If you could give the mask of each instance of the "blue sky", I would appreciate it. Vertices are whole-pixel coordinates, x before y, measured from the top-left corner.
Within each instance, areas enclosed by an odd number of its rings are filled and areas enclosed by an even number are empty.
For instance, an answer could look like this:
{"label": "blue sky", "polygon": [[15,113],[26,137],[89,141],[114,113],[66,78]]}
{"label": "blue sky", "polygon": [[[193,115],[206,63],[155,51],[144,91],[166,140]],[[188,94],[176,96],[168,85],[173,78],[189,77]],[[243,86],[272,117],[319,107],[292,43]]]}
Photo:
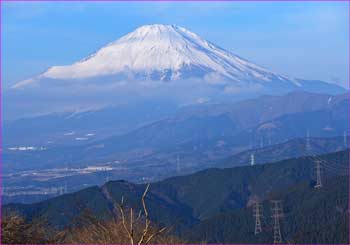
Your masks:
{"label": "blue sky", "polygon": [[145,3],[135,2],[128,3],[118,2],[55,2],[4,2],[2,9],[2,44],[3,82],[5,86],[36,75],[51,66],[69,64],[85,57],[103,46],[142,25],[155,23],[174,24],[182,26],[212,42],[230,51],[258,64],[289,76],[308,79],[318,79],[337,83],[344,86],[348,85],[349,53],[348,3],[344,2],[333,3],[317,2],[292,3],[288,2],[204,2],[200,3],[152,2]]}

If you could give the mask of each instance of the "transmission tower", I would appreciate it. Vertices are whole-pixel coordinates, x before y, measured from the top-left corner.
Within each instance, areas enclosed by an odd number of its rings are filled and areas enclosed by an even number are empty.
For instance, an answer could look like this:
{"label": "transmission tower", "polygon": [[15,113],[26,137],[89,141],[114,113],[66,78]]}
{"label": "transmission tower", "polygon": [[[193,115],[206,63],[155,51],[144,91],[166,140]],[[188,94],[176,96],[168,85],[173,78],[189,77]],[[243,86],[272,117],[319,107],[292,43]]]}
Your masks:
{"label": "transmission tower", "polygon": [[272,206],[271,211],[272,209],[272,217],[274,220],[274,244],[278,244],[282,243],[282,239],[280,225],[280,218],[284,217],[283,216],[282,201],[280,200],[272,200],[271,202]]}
{"label": "transmission tower", "polygon": [[109,180],[109,175],[108,170],[105,170],[105,182],[106,184]]}
{"label": "transmission tower", "polygon": [[250,160],[250,162],[251,166],[255,165],[255,157],[253,152],[250,157],[251,162]]}
{"label": "transmission tower", "polygon": [[344,131],[343,136],[344,147],[347,148],[348,147],[347,140],[347,136],[346,131]]}
{"label": "transmission tower", "polygon": [[177,162],[176,160],[177,168],[177,173],[180,173],[181,169],[180,168],[180,160],[178,154],[177,156]]}
{"label": "transmission tower", "polygon": [[64,190],[62,185],[60,185],[59,188],[59,195],[63,195],[64,194]]}
{"label": "transmission tower", "polygon": [[311,153],[311,148],[310,139],[310,135],[309,131],[307,131],[306,138],[305,149],[306,153]]}
{"label": "transmission tower", "polygon": [[260,148],[263,148],[264,147],[264,143],[263,138],[260,138]]}
{"label": "transmission tower", "polygon": [[315,184],[314,188],[318,189],[322,187],[321,174],[321,161],[319,160],[315,160],[315,168],[316,182],[316,186]]}
{"label": "transmission tower", "polygon": [[261,221],[261,217],[263,216],[262,213],[262,205],[258,202],[256,202],[254,206],[253,213],[254,218],[255,216],[255,235],[256,235],[262,232]]}

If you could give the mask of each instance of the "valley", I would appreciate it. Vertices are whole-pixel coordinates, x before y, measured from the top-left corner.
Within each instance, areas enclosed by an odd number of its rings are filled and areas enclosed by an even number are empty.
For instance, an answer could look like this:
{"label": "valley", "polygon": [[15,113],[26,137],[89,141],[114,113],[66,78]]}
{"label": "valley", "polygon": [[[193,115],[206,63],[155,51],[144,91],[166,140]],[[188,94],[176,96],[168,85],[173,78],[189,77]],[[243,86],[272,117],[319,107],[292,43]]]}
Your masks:
{"label": "valley", "polygon": [[[26,203],[45,199],[62,193],[62,188],[67,193],[95,185],[101,185],[108,180],[123,179],[138,183],[161,180],[168,177],[187,174],[212,167],[231,167],[251,164],[252,155],[255,163],[263,163],[312,154],[321,154],[346,149],[348,140],[346,111],[349,105],[349,99],[344,95],[331,96],[329,95],[299,92],[280,96],[267,96],[231,104],[199,105],[178,108],[172,115],[118,135],[114,135],[112,129],[102,137],[92,128],[103,124],[109,113],[117,113],[119,109],[104,110],[100,112],[77,114],[61,121],[54,115],[18,120],[32,126],[31,132],[44,131],[43,138],[27,135],[26,141],[38,141],[39,145],[7,146],[3,153],[4,203],[18,201]],[[23,123],[16,121],[5,127],[13,142],[17,138],[10,132],[21,132]],[[85,120],[94,120],[88,131],[79,134],[72,121],[77,119],[76,126],[80,125]],[[59,134],[66,139],[60,143],[44,143],[53,142],[52,133]],[[80,134],[89,139],[74,143]],[[52,116],[61,126],[52,128]],[[115,114],[110,120],[110,125],[122,115]],[[292,98],[299,98],[296,104]],[[248,110],[253,112],[248,114],[243,112]],[[163,117],[167,114],[163,112],[159,116]],[[284,103],[283,107],[277,106]]]}

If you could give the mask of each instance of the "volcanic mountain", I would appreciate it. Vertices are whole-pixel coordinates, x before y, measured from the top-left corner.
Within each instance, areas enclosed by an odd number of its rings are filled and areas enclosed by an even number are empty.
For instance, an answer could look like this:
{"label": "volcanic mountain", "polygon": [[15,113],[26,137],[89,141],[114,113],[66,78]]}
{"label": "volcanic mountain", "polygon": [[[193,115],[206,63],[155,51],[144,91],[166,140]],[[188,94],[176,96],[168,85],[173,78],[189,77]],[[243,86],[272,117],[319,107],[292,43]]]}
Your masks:
{"label": "volcanic mountain", "polygon": [[48,69],[43,73],[34,78],[22,81],[14,85],[13,88],[20,88],[35,84],[51,83],[56,85],[65,80],[77,82],[82,81],[86,83],[93,81],[103,86],[107,81],[115,83],[136,81],[161,82],[161,84],[172,81],[186,80],[199,81],[208,85],[222,88],[226,92],[251,89],[277,92],[281,91],[302,90],[309,90],[325,89],[329,92],[343,90],[339,87],[320,81],[307,82],[303,80],[291,78],[271,71],[248,61],[205,40],[196,34],[178,26],[154,24],[139,27],[134,31],[103,47],[93,54],[71,65],[59,66],[54,66]]}

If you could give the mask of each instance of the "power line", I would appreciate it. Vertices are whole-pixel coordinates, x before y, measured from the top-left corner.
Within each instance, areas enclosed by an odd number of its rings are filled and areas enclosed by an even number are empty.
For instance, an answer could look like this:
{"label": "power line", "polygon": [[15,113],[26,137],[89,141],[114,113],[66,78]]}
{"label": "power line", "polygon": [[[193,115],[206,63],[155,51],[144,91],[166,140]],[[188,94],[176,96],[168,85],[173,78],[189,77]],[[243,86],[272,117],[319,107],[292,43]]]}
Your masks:
{"label": "power line", "polygon": [[[330,160],[326,160],[321,158],[317,156],[312,156],[315,158],[316,158],[321,161],[330,165],[334,165],[338,166],[338,167],[342,165],[343,164],[337,163],[339,162],[334,162]],[[347,166],[346,168],[348,168]]]}
{"label": "power line", "polygon": [[322,177],[323,173],[326,173],[339,176],[344,176],[349,175],[349,166],[343,166],[342,164],[329,161],[319,158],[321,157],[315,156],[310,157],[310,158],[314,163],[314,177],[316,181],[316,183],[314,187],[315,189],[319,189],[323,186]]}
{"label": "power line", "polygon": [[322,166],[330,170],[336,171],[340,173],[343,172],[347,172],[345,171],[349,170],[349,168],[345,166],[339,166],[328,164],[327,162],[321,161],[320,162],[321,166]]}
{"label": "power line", "polygon": [[332,168],[326,165],[323,165],[321,162],[321,166],[322,170],[324,170],[331,173],[338,175],[347,175],[347,174],[346,170],[343,170]]}
{"label": "power line", "polygon": [[320,161],[321,166],[327,170],[328,171],[335,173],[344,174],[348,174],[349,168],[349,166],[344,166],[341,164],[330,161],[327,161],[316,156],[313,156],[312,160],[313,159]]}

